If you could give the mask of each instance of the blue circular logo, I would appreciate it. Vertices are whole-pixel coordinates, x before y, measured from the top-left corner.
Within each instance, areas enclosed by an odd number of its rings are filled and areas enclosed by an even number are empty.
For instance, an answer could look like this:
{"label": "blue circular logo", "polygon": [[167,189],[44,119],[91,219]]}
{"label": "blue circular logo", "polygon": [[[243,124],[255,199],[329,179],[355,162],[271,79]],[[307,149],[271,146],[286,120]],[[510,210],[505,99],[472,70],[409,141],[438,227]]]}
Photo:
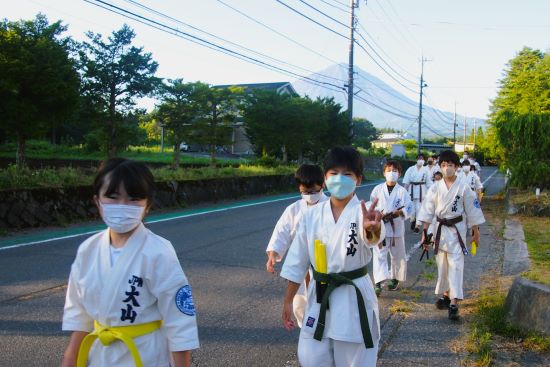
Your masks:
{"label": "blue circular logo", "polygon": [[176,294],[175,301],[178,309],[183,313],[189,316],[195,316],[196,312],[191,289],[189,285],[186,285],[180,288]]}

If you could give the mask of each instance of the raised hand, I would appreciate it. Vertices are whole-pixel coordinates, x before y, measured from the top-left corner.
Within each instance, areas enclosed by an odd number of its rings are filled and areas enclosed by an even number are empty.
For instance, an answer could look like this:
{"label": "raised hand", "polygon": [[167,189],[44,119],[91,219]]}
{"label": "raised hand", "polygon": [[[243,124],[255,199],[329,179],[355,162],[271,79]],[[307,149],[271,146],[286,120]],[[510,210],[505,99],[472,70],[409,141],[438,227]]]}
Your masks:
{"label": "raised hand", "polygon": [[361,205],[363,216],[363,227],[366,231],[371,232],[380,230],[381,223],[380,225],[382,215],[379,210],[375,210],[379,198],[375,198],[369,208],[368,210],[365,203],[362,199]]}

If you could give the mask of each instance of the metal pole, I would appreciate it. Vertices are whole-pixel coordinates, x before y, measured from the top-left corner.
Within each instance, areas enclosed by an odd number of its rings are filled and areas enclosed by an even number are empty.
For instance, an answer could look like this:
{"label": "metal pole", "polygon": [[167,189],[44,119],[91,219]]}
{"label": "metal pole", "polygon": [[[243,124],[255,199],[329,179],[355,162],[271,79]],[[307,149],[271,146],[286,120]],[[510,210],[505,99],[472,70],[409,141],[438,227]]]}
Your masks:
{"label": "metal pole", "polygon": [[420,90],[419,110],[418,129],[418,145],[417,154],[420,155],[421,151],[421,141],[422,143],[421,135],[422,113],[422,106],[423,88],[424,86],[423,75],[424,57],[422,57],[421,64],[421,69]]}
{"label": "metal pole", "polygon": [[348,136],[350,144],[351,144],[354,135],[353,128],[353,100],[354,94],[353,90],[354,80],[354,41],[355,19],[355,9],[356,7],[355,0],[350,0],[350,41],[349,52],[348,75],[348,91]]}
{"label": "metal pole", "polygon": [[474,153],[476,149],[476,125],[477,121],[474,119],[474,138],[473,145],[474,143],[473,148]]}
{"label": "metal pole", "polygon": [[464,120],[464,132],[463,136],[464,135],[463,140],[464,144],[463,142],[463,152],[466,152],[466,135],[467,123],[467,119],[465,115]]}

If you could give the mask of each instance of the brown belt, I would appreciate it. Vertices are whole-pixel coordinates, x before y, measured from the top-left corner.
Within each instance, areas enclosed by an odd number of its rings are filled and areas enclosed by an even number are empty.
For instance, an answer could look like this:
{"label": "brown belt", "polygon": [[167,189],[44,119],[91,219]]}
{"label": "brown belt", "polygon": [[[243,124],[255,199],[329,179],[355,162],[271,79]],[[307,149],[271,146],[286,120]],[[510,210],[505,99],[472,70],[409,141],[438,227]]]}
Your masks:
{"label": "brown belt", "polygon": [[[422,185],[425,185],[425,182],[421,181],[419,182],[411,182],[410,184],[414,186],[417,185],[419,185],[420,194],[419,201],[422,202]],[[414,200],[413,195],[414,191],[414,187],[411,187],[411,201],[413,201]]]}
{"label": "brown belt", "polygon": [[463,254],[467,256],[468,252],[459,232],[458,227],[457,229],[456,224],[462,221],[463,219],[462,215],[451,219],[442,218],[436,217],[438,223],[435,240],[434,254],[438,253],[439,246],[441,234],[441,226],[453,227],[456,231]]}
{"label": "brown belt", "polygon": [[[391,242],[391,246],[395,246],[395,224],[393,220],[394,219],[399,217],[399,215],[397,215],[392,212],[387,214],[382,217],[382,221],[385,223],[390,223],[394,236],[390,238],[392,238]],[[384,247],[385,245],[386,241],[384,239]]]}

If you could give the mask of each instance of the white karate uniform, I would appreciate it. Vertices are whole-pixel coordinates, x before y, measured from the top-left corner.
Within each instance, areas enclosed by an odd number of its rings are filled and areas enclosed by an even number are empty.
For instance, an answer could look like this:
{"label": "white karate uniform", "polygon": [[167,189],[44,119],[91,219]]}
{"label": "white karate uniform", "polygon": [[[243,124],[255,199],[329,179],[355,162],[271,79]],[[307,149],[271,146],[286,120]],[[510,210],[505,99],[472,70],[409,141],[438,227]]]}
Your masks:
{"label": "white karate uniform", "polygon": [[[429,169],[425,166],[419,167],[415,165],[408,168],[404,176],[403,181],[403,185],[409,185],[408,191],[411,196],[413,203],[413,211],[411,214],[411,219],[416,218],[420,210],[422,203],[420,200],[420,190],[422,190],[422,199],[424,199],[428,190],[428,186],[432,186],[432,181],[430,176]],[[423,182],[426,184],[420,185],[412,185],[411,182]]]}
{"label": "white karate uniform", "polygon": [[[356,292],[354,287],[344,285],[336,288],[330,296],[329,301],[330,306],[326,313],[325,328],[322,342],[313,339],[320,311],[320,304],[316,302],[316,281],[312,280],[308,288],[308,302],[300,335],[298,350],[298,356],[301,367],[320,366],[376,366],[379,339],[380,334],[377,298],[370,277],[367,275],[353,280],[362,293],[365,304],[374,347],[366,350],[360,325]],[[314,240],[319,239],[326,245],[327,269],[328,273],[339,273],[358,269],[368,264],[371,258],[371,247],[375,246],[385,238],[385,226],[381,226],[380,238],[368,240],[362,228],[363,217],[359,199],[355,195],[347,204],[336,223],[333,217],[330,200],[319,204],[307,211],[304,215],[286,258],[280,276],[296,283],[301,283],[311,264],[315,264],[314,251]]]}
{"label": "white karate uniform", "polygon": [[428,169],[429,175],[430,180],[427,183],[427,188],[429,189],[434,182],[433,180],[433,176],[435,172],[441,172],[440,166],[438,164],[434,164],[430,167],[428,164],[426,167]]}
{"label": "white karate uniform", "polygon": [[[277,252],[277,262],[280,262],[285,255],[295,236],[298,225],[303,215],[307,210],[322,202],[330,200],[324,193],[317,204],[312,205],[308,205],[307,201],[303,199],[297,201],[287,207],[279,219],[275,227],[267,247],[266,252],[273,251]],[[294,298],[293,303],[293,311],[300,328],[307,302],[305,278],[301,283],[301,285]]]}
{"label": "white karate uniform", "polygon": [[464,181],[468,184],[472,191],[476,192],[483,189],[483,186],[479,177],[475,172],[470,171],[464,178]]}
{"label": "white karate uniform", "polygon": [[[389,195],[387,183],[383,183],[376,186],[371,193],[371,201],[378,197],[377,209],[384,214],[388,214],[402,207],[404,216],[393,219],[395,231],[394,233],[390,222],[385,223],[386,236],[385,241],[385,245],[381,249],[377,246],[373,248],[373,272],[374,282],[378,283],[388,279],[396,279],[399,281],[405,281],[407,270],[406,253],[404,237],[405,233],[405,220],[408,219],[412,212],[412,204],[409,194],[406,189],[397,183]],[[391,260],[391,268],[388,263],[388,253],[390,254]],[[394,244],[392,247],[392,240]]]}
{"label": "white karate uniform", "polygon": [[[191,350],[199,347],[199,343],[194,304],[190,287],[171,243],[153,233],[140,224],[127,241],[120,254],[111,267],[111,259],[109,229],[105,230],[85,240],[80,246],[71,269],[64,310],[62,329],[66,331],[80,331],[91,332],[94,328],[94,320],[105,326],[125,326],[142,324],[158,320],[164,321],[161,328],[153,332],[133,339],[144,366],[156,366],[169,367],[171,358],[171,352]],[[126,345],[117,340],[106,347],[97,339],[91,348],[88,358],[88,366],[98,367],[102,366],[135,366],[134,361]]]}
{"label": "white karate uniform", "polygon": [[[462,215],[463,220],[455,225],[464,243],[467,247],[467,226],[479,225],[485,222],[480,203],[475,194],[465,182],[457,178],[449,190],[443,179],[439,181],[431,187],[421,209],[418,220],[427,223],[432,223],[435,217],[452,219]],[[448,290],[450,298],[463,299],[463,283],[464,255],[461,248],[456,230],[452,227],[442,225],[439,251],[436,257],[438,268],[438,279],[435,293],[440,294]],[[437,230],[437,225],[434,231],[434,241]]]}

